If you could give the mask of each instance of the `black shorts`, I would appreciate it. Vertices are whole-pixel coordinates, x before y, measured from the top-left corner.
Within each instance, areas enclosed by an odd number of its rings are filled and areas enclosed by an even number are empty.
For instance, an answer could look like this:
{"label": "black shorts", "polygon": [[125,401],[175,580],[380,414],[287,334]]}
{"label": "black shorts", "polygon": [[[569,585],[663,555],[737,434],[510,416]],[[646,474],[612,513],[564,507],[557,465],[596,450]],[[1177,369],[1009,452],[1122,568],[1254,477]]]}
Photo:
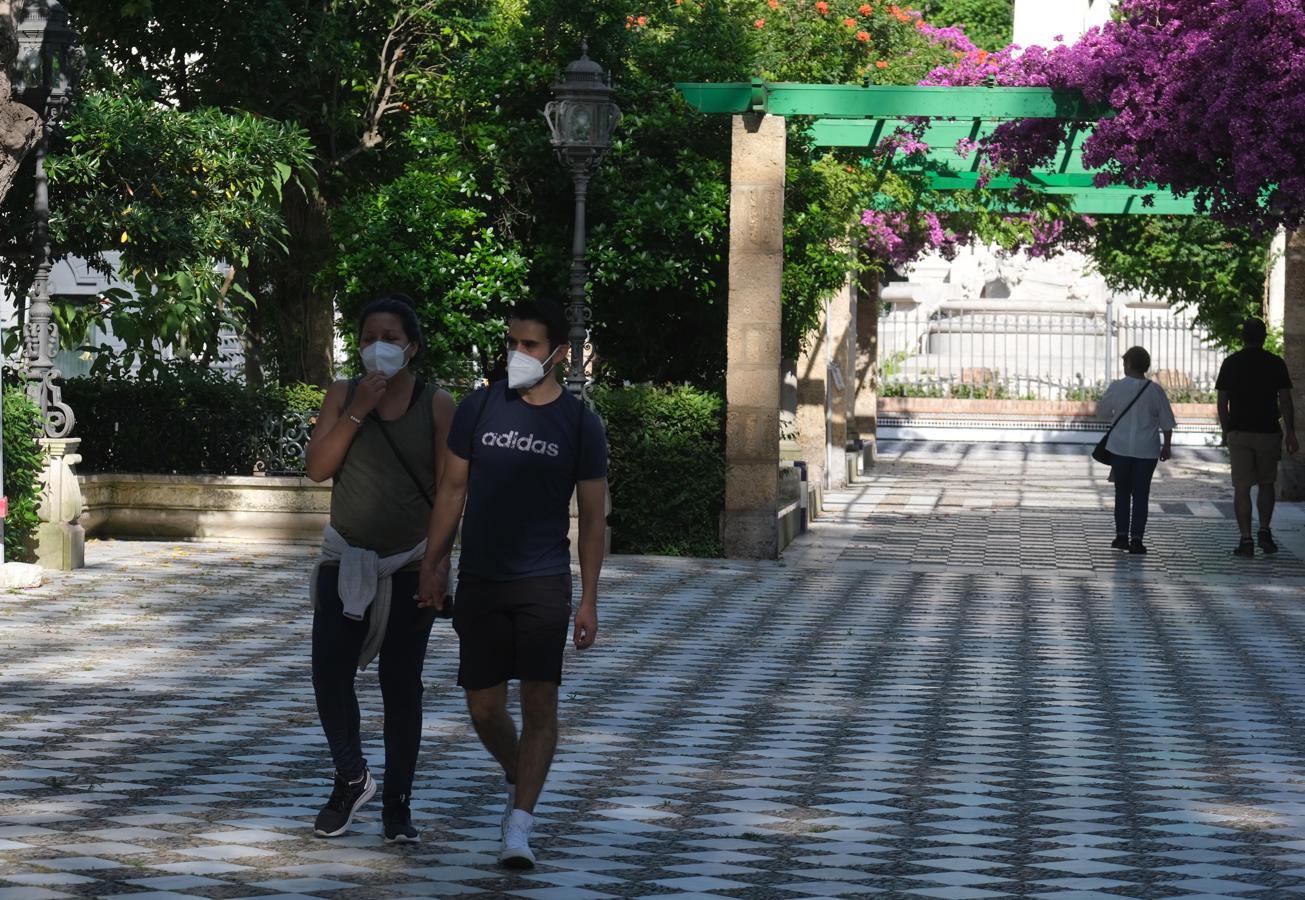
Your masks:
{"label": "black shorts", "polygon": [[493,581],[470,575],[459,575],[454,609],[453,626],[459,637],[460,658],[458,684],[465,689],[476,690],[493,687],[512,678],[560,684],[564,649],[570,624],[572,581],[570,573],[508,581]]}

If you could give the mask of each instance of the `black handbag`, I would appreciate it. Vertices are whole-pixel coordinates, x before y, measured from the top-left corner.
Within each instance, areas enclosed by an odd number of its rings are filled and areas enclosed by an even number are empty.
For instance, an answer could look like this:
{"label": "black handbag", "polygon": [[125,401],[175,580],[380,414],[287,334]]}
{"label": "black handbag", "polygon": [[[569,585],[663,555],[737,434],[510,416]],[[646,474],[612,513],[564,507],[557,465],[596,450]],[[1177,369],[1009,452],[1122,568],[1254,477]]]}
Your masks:
{"label": "black handbag", "polygon": [[1113,456],[1107,448],[1107,442],[1115,427],[1152,383],[1147,380],[1135,397],[1115,419],[1107,431],[1093,449],[1091,455],[1094,460],[1103,464],[1110,465],[1113,461]]}

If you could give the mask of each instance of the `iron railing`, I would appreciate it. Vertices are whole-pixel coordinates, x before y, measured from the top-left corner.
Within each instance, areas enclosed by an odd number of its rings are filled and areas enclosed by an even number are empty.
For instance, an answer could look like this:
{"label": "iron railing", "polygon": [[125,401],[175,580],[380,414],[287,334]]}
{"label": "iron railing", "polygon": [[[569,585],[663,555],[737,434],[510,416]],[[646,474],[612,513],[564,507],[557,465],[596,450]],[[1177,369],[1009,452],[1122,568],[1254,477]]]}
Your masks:
{"label": "iron railing", "polygon": [[1172,315],[1167,309],[1118,315],[1110,303],[1104,311],[1067,307],[1064,311],[986,310],[979,304],[960,304],[932,309],[891,309],[879,318],[878,357],[882,395],[891,396],[1058,400],[1096,400],[1109,382],[1123,376],[1122,353],[1131,346],[1145,346],[1152,358],[1151,376],[1165,387],[1174,401],[1211,401],[1218,369],[1224,354],[1194,320]]}
{"label": "iron railing", "polygon": [[319,413],[314,411],[290,411],[266,416],[262,422],[252,472],[258,475],[300,475],[305,473],[307,446]]}

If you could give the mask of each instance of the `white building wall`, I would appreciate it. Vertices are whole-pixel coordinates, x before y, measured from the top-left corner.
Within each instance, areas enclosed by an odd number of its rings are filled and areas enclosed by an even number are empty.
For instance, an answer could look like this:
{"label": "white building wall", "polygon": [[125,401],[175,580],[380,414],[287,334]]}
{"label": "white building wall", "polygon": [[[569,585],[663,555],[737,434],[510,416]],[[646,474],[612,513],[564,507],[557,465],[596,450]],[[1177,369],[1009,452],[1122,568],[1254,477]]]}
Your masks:
{"label": "white building wall", "polygon": [[1014,42],[1021,47],[1055,45],[1058,36],[1064,43],[1071,44],[1078,40],[1089,28],[1101,25],[1108,21],[1116,0],[1015,0]]}

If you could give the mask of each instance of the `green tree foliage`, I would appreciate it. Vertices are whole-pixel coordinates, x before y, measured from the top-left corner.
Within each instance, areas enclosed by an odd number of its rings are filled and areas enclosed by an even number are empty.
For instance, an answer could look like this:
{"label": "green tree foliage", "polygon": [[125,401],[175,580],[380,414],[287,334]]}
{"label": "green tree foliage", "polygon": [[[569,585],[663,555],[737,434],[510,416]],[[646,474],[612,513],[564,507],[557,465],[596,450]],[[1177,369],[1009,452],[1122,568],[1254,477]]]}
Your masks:
{"label": "green tree foliage", "polygon": [[1262,316],[1264,287],[1267,270],[1269,237],[1201,217],[1117,216],[1099,219],[1093,229],[1089,253],[1109,286],[1116,290],[1136,290],[1161,298],[1175,306],[1192,310],[1201,324],[1226,348],[1240,347],[1240,325],[1249,315]]}
{"label": "green tree foliage", "polygon": [[927,20],[936,26],[961,26],[975,45],[986,50],[995,51],[1008,46],[1013,40],[1014,8],[1013,0],[928,0],[920,6]]}
{"label": "green tree foliage", "polygon": [[[416,297],[426,345],[421,361],[427,372],[444,380],[465,380],[480,374],[468,371],[472,349],[493,347],[501,336],[503,304],[526,294],[527,263],[516,245],[503,241],[490,223],[488,213],[477,205],[476,183],[448,137],[429,121],[415,124],[405,137],[413,147],[412,161],[395,180],[345,201],[333,218],[337,248],[333,269],[323,276],[337,287],[343,323],[352,323],[363,306],[380,292],[401,291]],[[354,341],[353,327],[343,328],[347,340]]]}
{"label": "green tree foliage", "polygon": [[6,387],[3,392],[3,491],[9,502],[8,515],[4,521],[4,559],[12,561],[30,561],[34,558],[33,543],[39,523],[40,484],[39,477],[44,467],[44,453],[37,441],[42,431],[42,421],[39,409],[27,397],[20,387]]}
{"label": "green tree foliage", "polygon": [[127,346],[126,365],[137,359],[156,364],[158,341],[203,359],[216,358],[218,326],[227,321],[240,324],[240,313],[252,299],[234,276],[248,269],[251,258],[283,256],[286,230],[280,209],[282,192],[294,171],[309,172],[310,149],[306,135],[291,125],[206,107],[184,112],[136,97],[97,91],[76,105],[47,168],[51,181],[51,236],[58,253],[73,253],[93,261],[106,273],[113,271],[103,252],[119,250],[118,273],[134,290],[108,290],[100,303],[62,307],[58,313],[68,341],[81,342],[90,323],[107,321]]}
{"label": "green tree foliage", "polygon": [[454,0],[235,0],[221,3],[183,3],[142,0],[69,0],[68,4],[83,38],[102,63],[99,69],[184,113],[210,106],[299,126],[311,139],[313,179],[283,193],[282,210],[287,230],[285,255],[256,258],[243,284],[259,303],[252,309],[253,345],[284,381],[326,382],[331,376],[332,298],[319,275],[333,266],[331,216],[340,203],[391,179],[401,170],[405,157],[389,153],[412,111],[449,102],[442,74],[475,43],[479,6]]}

